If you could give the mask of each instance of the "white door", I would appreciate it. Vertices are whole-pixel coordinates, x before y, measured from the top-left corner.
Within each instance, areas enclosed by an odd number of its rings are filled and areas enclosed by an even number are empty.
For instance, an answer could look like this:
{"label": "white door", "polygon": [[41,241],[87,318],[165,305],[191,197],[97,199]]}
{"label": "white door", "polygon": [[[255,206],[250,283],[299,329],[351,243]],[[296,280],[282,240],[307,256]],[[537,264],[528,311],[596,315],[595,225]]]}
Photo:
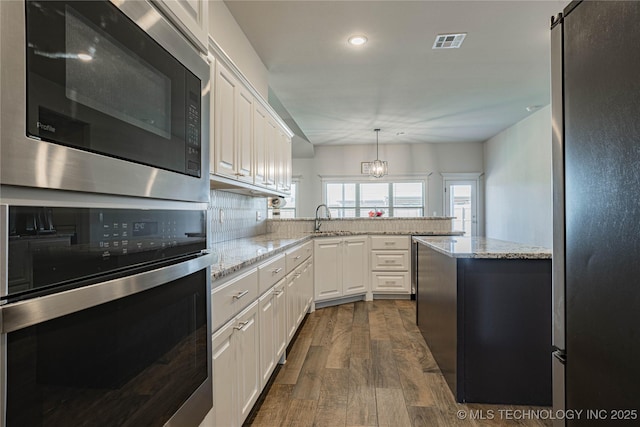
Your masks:
{"label": "white door", "polygon": [[348,295],[366,293],[368,286],[369,271],[368,262],[368,236],[360,236],[356,237],[345,237],[343,245],[343,294]]}
{"label": "white door", "polygon": [[275,306],[275,297],[274,291],[272,288],[262,296],[259,301],[260,348],[260,362],[261,384],[264,388],[272,372],[275,367],[276,358]]}
{"label": "white door", "polygon": [[342,239],[338,238],[327,238],[323,239],[316,239],[314,242],[314,260],[315,264],[314,273],[315,300],[318,301],[340,297],[343,295],[342,288],[342,264],[343,260],[342,253]]}
{"label": "white door", "polygon": [[458,231],[464,231],[465,236],[478,236],[477,206],[478,202],[477,187],[477,181],[473,180],[445,180],[445,215],[455,217],[453,221],[453,230]]}
{"label": "white door", "polygon": [[237,365],[235,353],[236,353],[234,334],[235,319],[230,322],[221,328],[213,335],[212,340],[213,401],[215,426],[231,426],[237,424]]}
{"label": "white door", "polygon": [[237,322],[234,328],[234,335],[237,342],[236,362],[238,367],[238,389],[240,426],[243,423],[253,406],[259,396],[261,390],[260,369],[260,340],[259,322],[258,320],[259,312],[258,301],[255,302],[237,316]]}

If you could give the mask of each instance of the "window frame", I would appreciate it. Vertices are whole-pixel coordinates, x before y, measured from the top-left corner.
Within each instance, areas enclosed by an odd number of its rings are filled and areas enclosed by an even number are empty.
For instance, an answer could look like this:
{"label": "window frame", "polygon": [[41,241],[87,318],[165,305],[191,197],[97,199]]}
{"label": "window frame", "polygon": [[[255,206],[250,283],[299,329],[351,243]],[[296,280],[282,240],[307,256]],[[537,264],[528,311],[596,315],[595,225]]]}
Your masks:
{"label": "window frame", "polygon": [[[418,217],[424,217],[426,212],[428,212],[428,175],[404,176],[387,176],[378,179],[374,178],[358,176],[320,176],[321,180],[322,195],[322,203],[327,204],[327,184],[356,184],[355,193],[355,207],[343,209],[354,209],[354,218],[362,218],[361,213],[361,209],[367,209],[371,210],[375,207],[365,206],[367,207],[360,206],[360,184],[384,183],[389,185],[389,207],[377,207],[385,211],[385,217],[404,218],[417,218],[415,217],[400,217],[394,216],[395,209],[401,209],[405,207],[393,205],[393,184],[400,183],[414,183],[418,182],[422,184],[422,205],[414,207],[417,209],[422,209],[422,215]],[[344,217],[348,219],[353,217]]]}

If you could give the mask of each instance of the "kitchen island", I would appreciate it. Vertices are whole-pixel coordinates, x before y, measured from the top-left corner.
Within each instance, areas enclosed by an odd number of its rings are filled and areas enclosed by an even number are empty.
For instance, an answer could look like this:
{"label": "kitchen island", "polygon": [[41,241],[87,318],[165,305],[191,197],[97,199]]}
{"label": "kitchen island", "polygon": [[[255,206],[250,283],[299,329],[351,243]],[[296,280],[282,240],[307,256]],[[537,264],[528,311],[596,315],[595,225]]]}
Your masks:
{"label": "kitchen island", "polygon": [[414,241],[418,243],[417,282],[417,323],[457,401],[464,402],[538,405],[551,405],[551,253],[550,249],[478,237],[414,237]]}

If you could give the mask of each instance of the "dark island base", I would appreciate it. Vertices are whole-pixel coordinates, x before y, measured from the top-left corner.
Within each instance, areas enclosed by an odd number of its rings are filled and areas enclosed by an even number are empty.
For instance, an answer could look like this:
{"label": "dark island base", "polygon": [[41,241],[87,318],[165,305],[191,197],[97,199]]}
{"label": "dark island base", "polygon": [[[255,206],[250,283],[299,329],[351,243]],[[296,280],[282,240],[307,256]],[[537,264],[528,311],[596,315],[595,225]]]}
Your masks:
{"label": "dark island base", "polygon": [[419,244],[418,257],[417,322],[458,403],[465,402],[549,406],[552,402],[551,365],[551,259],[490,259],[452,258]]}

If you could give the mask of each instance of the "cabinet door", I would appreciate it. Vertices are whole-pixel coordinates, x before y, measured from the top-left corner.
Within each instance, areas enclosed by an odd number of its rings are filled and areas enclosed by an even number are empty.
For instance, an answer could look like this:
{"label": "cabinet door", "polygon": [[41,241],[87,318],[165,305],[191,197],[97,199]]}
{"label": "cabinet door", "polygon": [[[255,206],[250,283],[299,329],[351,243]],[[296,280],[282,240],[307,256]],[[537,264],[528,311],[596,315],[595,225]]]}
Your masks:
{"label": "cabinet door", "polygon": [[266,124],[265,137],[266,161],[266,176],[267,188],[276,189],[276,162],[278,157],[277,152],[277,127],[274,120],[269,116],[267,116]]}
{"label": "cabinet door", "polygon": [[239,409],[239,426],[243,423],[257,399],[261,391],[260,370],[260,359],[259,312],[258,301],[255,301],[237,317],[237,321],[234,327],[237,346],[236,357],[238,368],[238,374],[237,379],[238,387]]}
{"label": "cabinet door", "polygon": [[266,113],[262,106],[255,100],[253,111],[253,131],[254,157],[255,161],[254,170],[254,184],[258,186],[267,186],[267,174],[266,169],[267,165],[266,148]]}
{"label": "cabinet door", "polygon": [[239,84],[235,77],[218,60],[216,65],[215,86],[215,95],[214,116],[215,120],[214,143],[214,158],[212,163],[215,174],[236,178],[236,143],[237,139],[235,122],[235,118],[237,109],[236,100],[236,93]]}
{"label": "cabinet door", "polygon": [[296,330],[296,323],[298,315],[298,291],[299,273],[295,270],[288,275],[287,274],[286,282],[287,320],[287,342],[290,342]]}
{"label": "cabinet door", "polygon": [[276,359],[279,359],[285,352],[287,344],[287,317],[286,294],[286,279],[283,279],[274,286],[274,303],[275,335]]}
{"label": "cabinet door", "polygon": [[355,236],[353,237],[345,237],[343,247],[343,295],[361,294],[367,292],[368,288],[369,271],[368,264],[368,241],[367,237]]}
{"label": "cabinet door", "polygon": [[179,27],[182,31],[199,50],[205,54],[208,50],[208,0],[158,0],[154,2],[175,25]]}
{"label": "cabinet door", "polygon": [[237,176],[239,180],[252,183],[254,178],[253,145],[253,96],[242,87],[238,92],[237,101],[237,171]]}
{"label": "cabinet door", "polygon": [[286,135],[284,135],[284,166],[284,192],[290,195],[292,183],[292,142],[290,138]]}
{"label": "cabinet door", "polygon": [[277,157],[275,162],[276,168],[276,186],[278,191],[283,192],[287,191],[286,184],[286,136],[285,131],[278,127],[277,129],[276,148],[276,155]]}
{"label": "cabinet door", "polygon": [[302,302],[302,308],[303,306],[302,314],[303,316],[308,312],[313,299],[313,262],[311,257],[305,263],[305,268],[304,268],[302,284],[301,288]]}
{"label": "cabinet door", "polygon": [[305,304],[304,291],[305,283],[306,263],[299,266],[296,270],[296,284],[295,288],[296,292],[295,330],[300,325],[304,317],[305,311],[304,313]]}
{"label": "cabinet door", "polygon": [[259,301],[259,314],[260,336],[260,364],[261,388],[266,384],[275,366],[276,361],[275,306],[275,300],[274,289],[272,288],[261,297]]}
{"label": "cabinet door", "polygon": [[314,262],[315,266],[314,271],[315,299],[318,301],[339,297],[343,295],[342,288],[342,265],[343,261],[342,252],[342,239],[318,239],[314,241]]}
{"label": "cabinet door", "polygon": [[232,426],[237,425],[237,366],[235,354],[234,335],[235,320],[233,320],[214,333],[212,339],[212,355],[213,397],[214,425],[219,426]]}

